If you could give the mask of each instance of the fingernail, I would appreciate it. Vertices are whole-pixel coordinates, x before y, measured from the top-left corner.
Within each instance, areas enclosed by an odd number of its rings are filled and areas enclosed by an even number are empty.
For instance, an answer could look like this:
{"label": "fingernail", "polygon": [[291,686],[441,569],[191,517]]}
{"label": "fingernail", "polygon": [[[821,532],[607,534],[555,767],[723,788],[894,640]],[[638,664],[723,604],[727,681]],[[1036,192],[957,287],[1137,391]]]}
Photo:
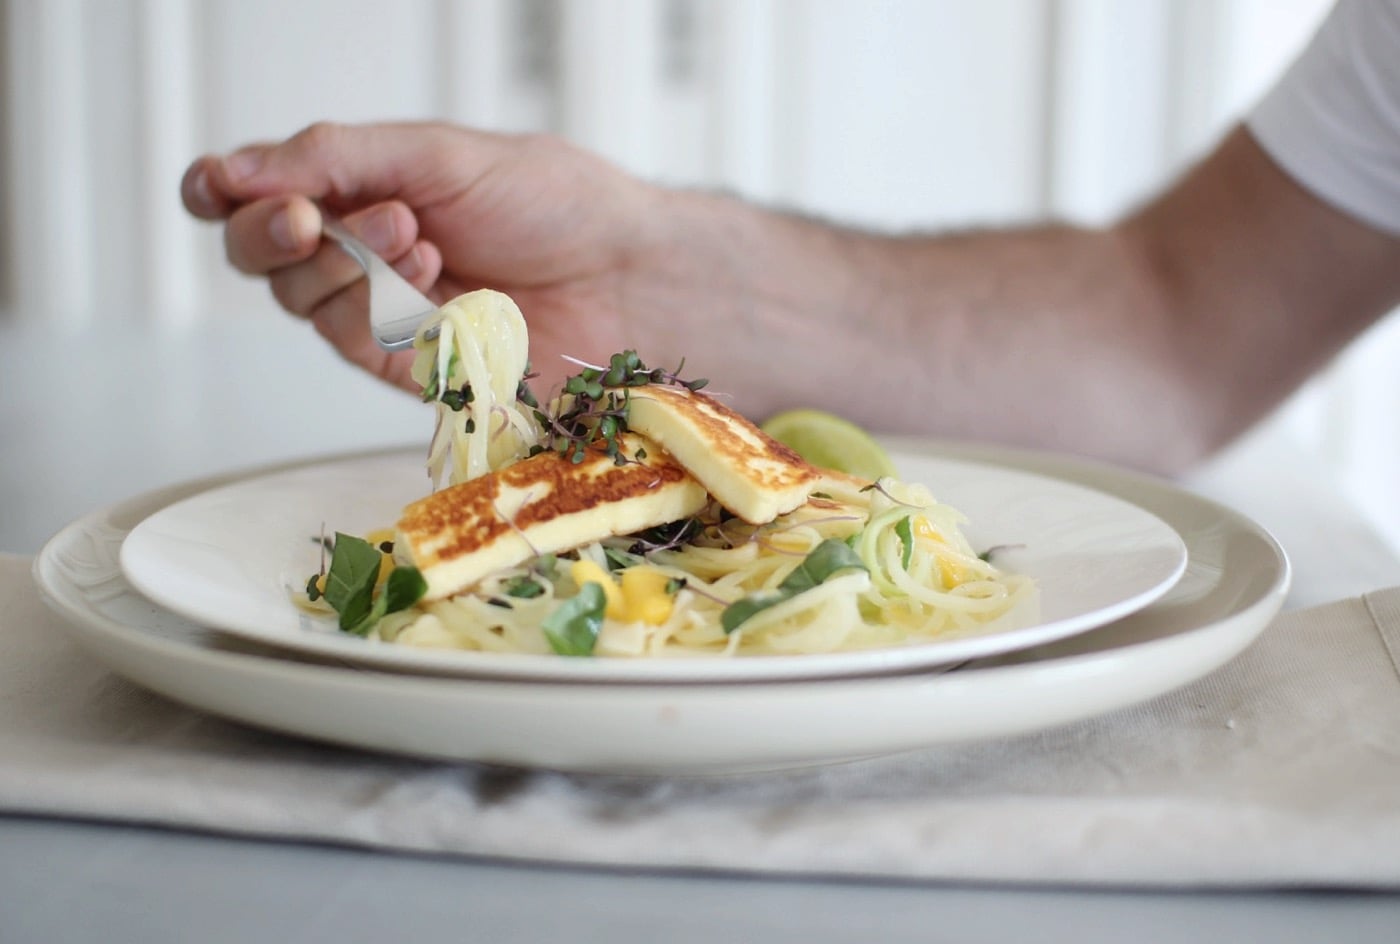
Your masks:
{"label": "fingernail", "polygon": [[279,249],[290,252],[298,250],[301,244],[298,222],[288,208],[284,208],[273,215],[270,220],[268,226],[269,237]]}
{"label": "fingernail", "polygon": [[212,211],[215,207],[215,203],[209,181],[207,171],[200,169],[194,175],[191,181],[191,186],[195,200],[200,204],[203,209]]}
{"label": "fingernail", "polygon": [[384,253],[389,251],[393,248],[395,240],[395,226],[392,212],[380,212],[372,215],[361,222],[359,227],[361,239],[372,249],[379,253]]}
{"label": "fingernail", "polygon": [[321,218],[315,207],[306,200],[292,199],[269,220],[269,230],[271,238],[282,249],[299,253],[318,242],[321,230]]}
{"label": "fingernail", "polygon": [[264,162],[264,155],[261,149],[250,148],[238,151],[223,159],[223,163],[226,174],[233,181],[243,180],[254,175],[262,166]]}

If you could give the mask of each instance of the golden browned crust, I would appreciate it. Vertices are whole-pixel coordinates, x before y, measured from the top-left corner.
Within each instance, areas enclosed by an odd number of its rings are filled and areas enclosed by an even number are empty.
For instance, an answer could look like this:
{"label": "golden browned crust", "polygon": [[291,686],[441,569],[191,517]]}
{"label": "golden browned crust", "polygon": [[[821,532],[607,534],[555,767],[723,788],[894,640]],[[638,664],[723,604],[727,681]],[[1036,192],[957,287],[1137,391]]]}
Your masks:
{"label": "golden browned crust", "polygon": [[[590,449],[578,464],[550,450],[470,481],[441,490],[406,507],[398,525],[399,532],[412,540],[415,563],[424,568],[470,555],[490,545],[508,531],[528,531],[532,525],[578,513],[689,478],[686,470],[661,449],[651,449],[645,459],[618,466],[600,449]],[[507,488],[533,496],[518,508],[500,509],[496,505]],[[412,539],[423,536],[435,538],[429,543]]]}
{"label": "golden browned crust", "polygon": [[[675,386],[650,385],[632,393],[633,401],[651,399],[663,410],[691,426],[694,435],[716,459],[727,475],[743,477],[758,487],[776,493],[787,493],[802,489],[808,490],[820,477],[820,472],[790,448],[764,433],[752,421],[710,397]],[[685,447],[667,430],[634,420],[632,426],[636,431],[657,439],[665,447],[680,454]],[[692,473],[700,477],[699,463],[691,466]],[[701,477],[702,484],[712,485]],[[634,404],[633,415],[638,415]]]}

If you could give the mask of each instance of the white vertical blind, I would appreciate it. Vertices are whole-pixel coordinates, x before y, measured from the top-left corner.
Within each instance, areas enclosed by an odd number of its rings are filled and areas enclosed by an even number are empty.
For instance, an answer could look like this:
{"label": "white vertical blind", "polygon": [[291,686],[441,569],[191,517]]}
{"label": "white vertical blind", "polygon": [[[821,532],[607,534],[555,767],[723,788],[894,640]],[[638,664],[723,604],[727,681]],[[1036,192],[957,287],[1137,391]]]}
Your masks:
{"label": "white vertical blind", "polygon": [[[443,7],[432,0],[398,0],[391,4],[371,0],[208,0],[199,5],[203,26],[191,39],[201,71],[197,78],[200,127],[194,153],[226,150],[247,142],[283,138],[318,120],[357,121],[435,118],[441,105],[438,30]],[[264,284],[238,276],[222,263],[222,249],[215,229],[204,226],[196,249],[200,262],[199,295],[202,317],[236,317],[267,309],[273,304]],[[190,153],[176,156],[181,164],[194,156]],[[177,187],[178,177],[166,183]]]}
{"label": "white vertical blind", "polygon": [[508,46],[502,40],[512,29],[506,0],[442,0],[437,14],[440,21],[438,59],[440,63],[441,118],[454,122],[482,128],[499,128],[505,123],[508,92],[513,83],[508,72]]}
{"label": "white vertical blind", "polygon": [[144,248],[139,293],[148,305],[151,317],[161,324],[185,325],[198,318],[199,304],[198,264],[195,252],[197,224],[183,210],[169,183],[179,180],[196,147],[194,90],[197,76],[193,53],[194,7],[183,0],[140,0],[138,7],[137,67],[138,78],[136,110],[141,144],[136,175],[138,200],[132,218]]}
{"label": "white vertical blind", "polygon": [[749,0],[713,0],[704,7],[710,13],[703,26],[707,40],[702,61],[706,84],[708,110],[705,116],[706,130],[703,153],[715,178],[725,182],[738,193],[766,201],[775,196],[778,125],[775,62],[780,47],[777,10],[773,3],[754,3]]}
{"label": "white vertical blind", "polygon": [[779,73],[775,116],[779,197],[784,202],[846,220],[897,228],[1024,220],[1043,211],[1047,54],[1051,4],[1021,0],[985,0],[979,3],[816,0],[788,0],[779,7],[786,48],[774,61]]}
{"label": "white vertical blind", "polygon": [[657,91],[660,80],[660,4],[648,0],[572,0],[559,4],[561,32],[558,130],[574,141],[613,160],[635,172],[654,177],[659,169],[658,160]]}
{"label": "white vertical blind", "polygon": [[99,296],[95,268],[97,235],[92,224],[91,167],[86,160],[92,133],[86,70],[74,66],[89,60],[88,36],[83,28],[82,0],[51,0],[45,3],[12,1],[7,8],[7,109],[12,125],[7,136],[11,144],[11,217],[8,222],[17,311],[27,319],[43,318],[72,328],[87,318]]}
{"label": "white vertical blind", "polygon": [[1140,0],[1131,4],[1112,0],[1063,0],[1054,32],[1052,134],[1050,207],[1056,215],[1086,223],[1105,223],[1159,184],[1172,159],[1167,139],[1173,78],[1171,67],[1172,5],[1168,0]]}

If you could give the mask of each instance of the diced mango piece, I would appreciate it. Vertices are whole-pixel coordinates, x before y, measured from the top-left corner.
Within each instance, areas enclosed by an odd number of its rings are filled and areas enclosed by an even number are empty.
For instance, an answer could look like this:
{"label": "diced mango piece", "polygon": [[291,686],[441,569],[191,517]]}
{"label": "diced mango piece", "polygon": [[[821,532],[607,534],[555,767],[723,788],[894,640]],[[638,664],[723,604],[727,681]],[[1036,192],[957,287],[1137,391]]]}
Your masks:
{"label": "diced mango piece", "polygon": [[941,556],[939,562],[940,575],[945,587],[952,588],[968,580],[968,572],[966,568]]}
{"label": "diced mango piece", "polygon": [[943,543],[943,537],[928,521],[926,517],[919,515],[913,517],[913,533],[916,539],[920,538],[924,538]]}
{"label": "diced mango piece", "polygon": [[627,619],[627,608],[622,589],[608,572],[592,560],[585,559],[572,563],[570,570],[571,578],[580,587],[587,583],[596,583],[603,589],[607,601],[605,615],[609,618],[623,620]]}
{"label": "diced mango piece", "polygon": [[639,566],[622,570],[621,583],[622,594],[625,599],[628,619],[654,625],[662,624],[670,617],[674,603],[674,596],[666,590],[671,578],[666,573],[651,567]]}
{"label": "diced mango piece", "polygon": [[[940,576],[945,588],[952,588],[966,581],[969,576],[968,569],[940,554],[938,560]],[[946,543],[943,537],[928,521],[923,515],[913,517],[912,533],[916,539],[926,539],[941,544]]]}

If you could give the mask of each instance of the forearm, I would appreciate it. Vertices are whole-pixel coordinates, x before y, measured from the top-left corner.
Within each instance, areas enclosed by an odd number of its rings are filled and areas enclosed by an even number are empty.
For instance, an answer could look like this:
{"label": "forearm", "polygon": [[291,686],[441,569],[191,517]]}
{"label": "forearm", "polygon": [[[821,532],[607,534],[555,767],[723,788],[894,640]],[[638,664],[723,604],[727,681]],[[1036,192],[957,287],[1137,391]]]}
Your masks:
{"label": "forearm", "polygon": [[[719,312],[683,311],[663,294],[650,308],[664,327],[656,345],[667,352],[686,342],[688,356],[747,412],[758,416],[802,404],[830,409],[877,430],[991,440],[1093,455],[1155,468],[1178,467],[1200,448],[1184,422],[1183,391],[1168,314],[1154,297],[1148,273],[1117,233],[1059,227],[935,237],[888,237],[846,230],[795,217],[771,214],[722,198],[685,195],[682,217],[690,220],[685,254],[671,255],[669,286],[678,287],[709,278],[705,304],[729,307]],[[722,330],[696,331],[693,321],[712,317]]]}
{"label": "forearm", "polygon": [[1358,335],[1400,302],[1400,240],[1370,227],[1322,202],[1287,176],[1243,129],[1236,129],[1211,156],[1173,188],[1119,226],[1149,271],[1148,280],[1173,322],[1186,383],[1192,391],[1194,419],[1208,448],[1223,444],[1252,424],[1320,369]]}
{"label": "forearm", "polygon": [[[664,351],[687,354],[756,416],[794,405],[823,406],[880,430],[984,439],[1084,454],[1159,471],[1178,471],[1228,441],[1260,418],[1400,299],[1400,240],[1371,229],[1322,203],[1283,174],[1243,130],[1236,130],[1210,157],[1154,202],[1109,230],[1052,227],[928,237],[882,237],[764,211],[721,197],[672,194],[675,242],[653,262],[664,272],[641,307],[653,327],[636,326]],[[696,329],[709,316],[717,330]],[[713,315],[703,306],[727,306]]]}

